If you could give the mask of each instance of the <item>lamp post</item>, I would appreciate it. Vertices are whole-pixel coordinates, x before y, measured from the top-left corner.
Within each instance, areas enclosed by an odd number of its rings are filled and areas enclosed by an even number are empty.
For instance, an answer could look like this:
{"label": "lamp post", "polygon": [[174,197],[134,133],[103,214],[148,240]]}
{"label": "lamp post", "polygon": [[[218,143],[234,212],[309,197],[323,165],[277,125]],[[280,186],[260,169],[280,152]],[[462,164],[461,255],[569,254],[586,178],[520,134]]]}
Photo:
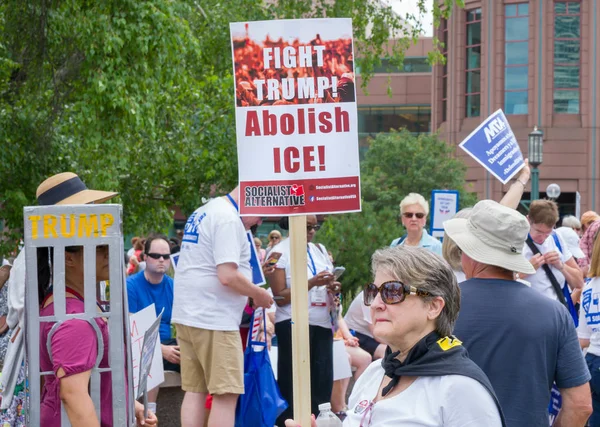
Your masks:
{"label": "lamp post", "polygon": [[533,131],[528,136],[528,157],[530,166],[532,167],[531,172],[531,193],[530,200],[533,201],[539,199],[539,173],[538,166],[542,164],[543,158],[543,132],[541,131],[535,126]]}

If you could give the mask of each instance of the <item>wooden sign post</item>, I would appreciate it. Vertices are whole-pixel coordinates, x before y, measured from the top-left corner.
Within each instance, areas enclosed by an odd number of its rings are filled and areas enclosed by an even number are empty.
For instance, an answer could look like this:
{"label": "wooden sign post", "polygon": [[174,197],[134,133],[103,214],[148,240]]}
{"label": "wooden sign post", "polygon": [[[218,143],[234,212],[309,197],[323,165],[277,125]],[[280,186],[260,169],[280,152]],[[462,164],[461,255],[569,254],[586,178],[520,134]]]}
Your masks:
{"label": "wooden sign post", "polygon": [[292,347],[293,381],[294,419],[302,426],[311,426],[310,355],[309,334],[308,294],[307,255],[307,247],[306,216],[291,216],[289,220],[292,283],[291,292],[292,314]]}

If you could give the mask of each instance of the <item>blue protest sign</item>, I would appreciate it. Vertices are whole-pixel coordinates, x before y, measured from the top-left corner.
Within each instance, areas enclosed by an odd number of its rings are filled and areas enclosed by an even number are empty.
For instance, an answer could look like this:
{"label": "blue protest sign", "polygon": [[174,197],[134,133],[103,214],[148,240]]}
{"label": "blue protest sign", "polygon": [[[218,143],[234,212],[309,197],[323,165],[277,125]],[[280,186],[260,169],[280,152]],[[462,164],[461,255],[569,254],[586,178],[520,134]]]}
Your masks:
{"label": "blue protest sign", "polygon": [[490,116],[483,122],[468,136],[461,142],[460,147],[464,150],[500,181],[505,184],[524,166],[524,160],[519,145],[502,110],[500,108]]}
{"label": "blue protest sign", "polygon": [[258,256],[252,233],[249,231],[247,231],[247,238],[249,242],[251,255],[250,264],[252,272],[252,282],[256,285],[262,285],[266,284],[266,282]]}
{"label": "blue protest sign", "polygon": [[444,232],[443,223],[447,220],[452,219],[458,210],[459,204],[459,192],[456,190],[432,190],[431,194],[430,229],[430,235],[434,237],[444,237]]}

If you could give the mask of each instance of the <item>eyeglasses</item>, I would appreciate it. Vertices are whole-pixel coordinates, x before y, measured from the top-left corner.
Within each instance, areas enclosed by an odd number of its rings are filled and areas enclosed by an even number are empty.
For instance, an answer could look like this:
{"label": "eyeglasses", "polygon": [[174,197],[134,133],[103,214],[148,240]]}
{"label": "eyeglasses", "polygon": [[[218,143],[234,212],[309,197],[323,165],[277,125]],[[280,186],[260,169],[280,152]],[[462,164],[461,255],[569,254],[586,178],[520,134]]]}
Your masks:
{"label": "eyeglasses", "polygon": [[317,224],[318,225],[307,225],[307,232],[313,231],[311,230],[318,231],[321,227],[321,225]]}
{"label": "eyeglasses", "polygon": [[423,213],[419,212],[419,213],[406,212],[402,214],[404,217],[410,219],[414,217],[412,216],[416,216],[419,219],[421,219],[425,217],[425,213]]}
{"label": "eyeglasses", "polygon": [[407,295],[428,296],[433,296],[430,292],[420,290],[415,287],[404,284],[398,281],[389,281],[384,283],[379,287],[372,283],[365,286],[363,297],[365,306],[370,306],[379,293],[381,294],[381,298],[384,303],[389,305],[396,304],[403,302]]}
{"label": "eyeglasses", "polygon": [[151,258],[157,260],[161,258],[161,257],[165,260],[169,260],[170,258],[170,254],[165,254],[151,253],[147,253],[146,255]]}

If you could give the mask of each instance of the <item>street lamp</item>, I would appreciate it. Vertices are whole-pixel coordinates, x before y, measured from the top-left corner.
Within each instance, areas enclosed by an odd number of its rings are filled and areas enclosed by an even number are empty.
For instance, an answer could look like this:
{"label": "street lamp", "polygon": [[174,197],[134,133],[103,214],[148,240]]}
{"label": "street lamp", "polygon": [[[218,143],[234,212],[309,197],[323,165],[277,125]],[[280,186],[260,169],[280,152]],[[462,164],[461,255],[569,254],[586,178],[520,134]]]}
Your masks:
{"label": "street lamp", "polygon": [[538,166],[542,164],[543,158],[543,132],[541,131],[535,126],[533,131],[528,136],[528,154],[529,164],[532,168],[531,173],[531,193],[530,200],[533,201],[539,199],[539,173]]}

